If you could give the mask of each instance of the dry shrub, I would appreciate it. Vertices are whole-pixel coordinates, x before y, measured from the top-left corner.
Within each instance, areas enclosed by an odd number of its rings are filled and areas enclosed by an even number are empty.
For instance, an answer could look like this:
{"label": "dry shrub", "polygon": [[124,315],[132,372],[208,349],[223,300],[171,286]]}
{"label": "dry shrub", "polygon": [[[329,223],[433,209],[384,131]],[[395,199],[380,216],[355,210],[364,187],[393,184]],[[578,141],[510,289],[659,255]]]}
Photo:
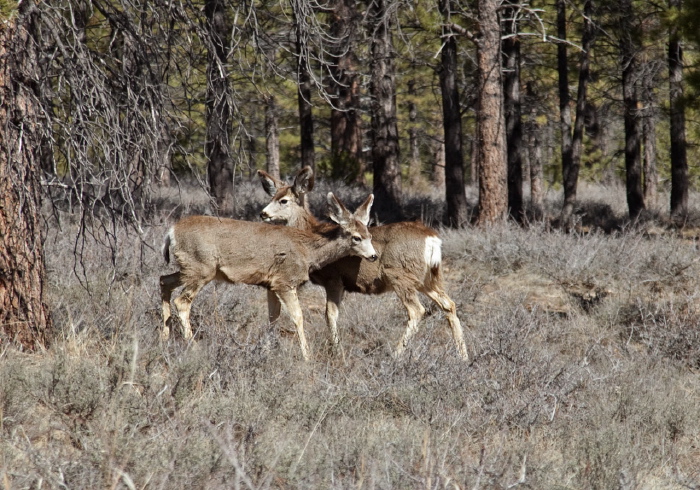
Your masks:
{"label": "dry shrub", "polygon": [[[322,289],[306,285],[300,294],[314,360],[304,364],[289,319],[269,327],[263,290],[245,286],[209,285],[196,299],[192,313],[199,340],[187,343],[177,337],[161,344],[158,276],[167,270],[160,256],[160,239],[183,201],[183,212],[206,207],[206,200],[190,189],[163,199],[164,218],[138,238],[119,230],[115,252],[87,241],[80,276],[72,275],[74,229],[67,218],[47,239],[51,306],[58,330],[52,350],[31,356],[7,348],[0,353],[0,384],[2,479],[10,488],[508,488],[697,488],[700,484],[698,377],[697,265],[695,244],[675,235],[654,237],[631,228],[614,234],[564,234],[537,223],[525,229],[511,225],[443,232],[447,290],[458,305],[470,348],[470,362],[459,361],[444,315],[424,301],[428,312],[402,360],[389,355],[405,328],[406,313],[394,294],[375,297],[347,294],[339,318],[342,353],[330,355]],[[265,201],[253,182],[240,191],[249,200],[242,212],[253,217]],[[339,194],[351,203],[364,197],[363,189],[341,188]],[[438,221],[437,198],[428,195],[422,206]],[[327,184],[321,183],[313,199],[321,198]],[[421,209],[420,196],[415,196],[414,209]]]}

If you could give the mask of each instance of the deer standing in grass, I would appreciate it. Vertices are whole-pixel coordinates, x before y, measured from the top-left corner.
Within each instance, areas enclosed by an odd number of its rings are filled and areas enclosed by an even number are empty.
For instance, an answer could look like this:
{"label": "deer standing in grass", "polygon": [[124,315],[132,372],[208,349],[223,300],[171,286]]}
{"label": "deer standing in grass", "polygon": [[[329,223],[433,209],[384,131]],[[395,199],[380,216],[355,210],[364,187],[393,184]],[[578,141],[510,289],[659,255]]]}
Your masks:
{"label": "deer standing in grass", "polygon": [[349,212],[330,192],[327,197],[330,217],[338,226],[321,230],[303,230],[286,227],[207,216],[193,216],[184,218],[171,227],[165,237],[163,248],[164,259],[169,262],[171,248],[180,271],[160,277],[163,319],[162,338],[169,338],[171,320],[170,301],[173,290],[184,285],[183,290],[173,301],[182,325],[182,333],[185,340],[193,336],[189,318],[192,301],[203,286],[214,280],[263,286],[268,289],[268,301],[278,305],[275,316],[279,316],[280,305],[284,305],[296,327],[304,359],[309,360],[308,346],[304,333],[302,311],[298,301],[297,288],[309,279],[309,273],[322,268],[345,256],[354,255],[374,261],[377,257],[367,228],[373,198],[372,194],[353,214]]}
{"label": "deer standing in grass", "polygon": [[[355,257],[345,257],[310,273],[311,282],[326,288],[326,320],[330,331],[333,348],[337,350],[339,343],[337,318],[344,291],[358,292],[364,294],[379,294],[393,290],[406,308],[409,319],[404,333],[395,350],[395,356],[401,356],[410,339],[418,331],[418,325],[425,313],[417,293],[421,292],[434,301],[444,312],[448,320],[459,355],[466,361],[468,357],[461,324],[456,314],[456,305],[444,290],[441,266],[441,241],[436,231],[418,222],[403,222],[371,228],[373,245],[379,256],[379,260],[371,262]],[[310,212],[305,195],[313,189],[314,179],[313,172],[308,166],[298,172],[291,186],[260,170],[258,174],[264,189],[273,199],[260,214],[264,221],[274,223],[284,223],[288,226],[317,233],[333,228],[333,224],[319,222]],[[273,298],[269,305],[271,318],[277,308]]]}

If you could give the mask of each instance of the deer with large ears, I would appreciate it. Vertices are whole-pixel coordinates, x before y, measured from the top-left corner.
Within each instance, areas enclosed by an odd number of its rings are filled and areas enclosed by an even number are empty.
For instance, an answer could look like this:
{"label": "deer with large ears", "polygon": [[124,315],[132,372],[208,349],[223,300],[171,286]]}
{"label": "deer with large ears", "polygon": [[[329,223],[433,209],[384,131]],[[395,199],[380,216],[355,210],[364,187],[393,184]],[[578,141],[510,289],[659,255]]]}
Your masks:
{"label": "deer with large ears", "polygon": [[[436,303],[444,312],[448,320],[459,355],[467,361],[468,356],[461,325],[456,313],[456,305],[444,290],[441,265],[441,241],[436,231],[418,222],[402,222],[370,228],[373,245],[379,256],[379,260],[372,262],[356,257],[345,257],[310,273],[311,282],[326,288],[326,317],[334,349],[339,345],[337,318],[344,291],[358,292],[365,294],[379,294],[393,290],[406,308],[409,319],[404,333],[395,350],[395,355],[401,355],[418,329],[418,325],[425,312],[417,293],[423,293]],[[260,170],[258,174],[265,190],[273,199],[261,212],[262,220],[272,223],[284,223],[289,226],[313,232],[328,229],[332,224],[319,222],[310,211],[306,197],[314,185],[313,172],[308,166],[298,172],[291,186]],[[275,317],[274,304],[270,303],[270,316]]]}
{"label": "deer with large ears", "polygon": [[262,286],[268,289],[268,300],[285,307],[296,327],[304,359],[309,360],[309,351],[303,328],[303,317],[297,294],[297,288],[309,279],[310,271],[321,269],[343,257],[353,255],[372,261],[378,259],[367,228],[370,218],[370,210],[373,200],[372,195],[352,214],[332,193],[328,193],[329,216],[337,225],[328,229],[306,230],[207,216],[193,216],[184,218],[171,227],[165,236],[163,251],[164,259],[169,262],[171,248],[180,271],[160,277],[163,320],[162,338],[167,339],[170,334],[171,315],[170,302],[173,290],[183,285],[183,290],[173,301],[182,325],[183,338],[190,339],[193,335],[189,319],[192,301],[203,286],[213,280]]}

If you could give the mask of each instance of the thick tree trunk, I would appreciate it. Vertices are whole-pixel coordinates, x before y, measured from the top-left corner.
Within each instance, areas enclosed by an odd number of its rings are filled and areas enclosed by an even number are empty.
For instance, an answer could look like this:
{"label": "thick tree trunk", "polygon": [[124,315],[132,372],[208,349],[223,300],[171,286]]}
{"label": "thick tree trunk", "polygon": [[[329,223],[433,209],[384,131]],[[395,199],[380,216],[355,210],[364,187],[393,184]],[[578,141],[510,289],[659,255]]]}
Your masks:
{"label": "thick tree trunk", "polygon": [[44,296],[45,268],[41,211],[41,166],[40,151],[46,128],[42,127],[43,116],[40,105],[39,94],[42,67],[39,61],[37,47],[41,44],[36,37],[38,12],[33,1],[20,2],[18,13],[0,29],[0,107],[0,121],[2,125],[0,144],[0,346],[10,342],[31,351],[48,345],[52,324]]}
{"label": "thick tree trunk", "polygon": [[370,7],[372,20],[371,75],[370,90],[372,97],[371,109],[372,151],[375,203],[372,211],[383,221],[392,221],[401,219],[403,215],[400,205],[401,193],[401,175],[399,161],[399,143],[397,121],[393,44],[391,34],[391,17],[387,12],[385,0],[375,0]]}
{"label": "thick tree trunk", "polygon": [[633,39],[633,27],[629,19],[632,14],[632,5],[631,0],[622,0],[620,5],[622,23],[620,47],[622,66],[622,86],[624,106],[625,144],[626,190],[629,215],[632,220],[637,219],[645,207],[643,196],[641,136],[642,138],[642,121],[638,113],[638,49]]}
{"label": "thick tree trunk", "polygon": [[335,0],[331,20],[331,35],[335,43],[333,50],[333,63],[330,68],[332,76],[328,77],[329,81],[328,92],[333,96],[330,120],[332,171],[333,178],[342,179],[348,182],[359,181],[363,170],[362,159],[362,130],[360,112],[360,89],[359,76],[356,70],[355,41],[358,18],[355,2],[350,0]]}
{"label": "thick tree trunk", "polygon": [[298,94],[298,107],[300,130],[300,151],[301,167],[310,166],[315,172],[315,160],[314,131],[311,98],[311,78],[309,64],[308,51],[309,47],[304,42],[301,22],[297,14],[296,25],[296,43]]}
{"label": "thick tree trunk", "polygon": [[277,107],[274,95],[267,95],[266,100],[265,127],[266,135],[266,169],[267,173],[280,180],[279,134],[277,111]]}
{"label": "thick tree trunk", "polygon": [[[682,217],[688,213],[688,199],[689,193],[688,170],[686,147],[685,110],[683,100],[683,53],[677,25],[672,23],[669,34],[669,51],[668,55],[669,75],[670,118],[671,160],[671,198],[670,207],[671,215]],[[681,9],[681,0],[669,0],[669,8],[676,9]]]}
{"label": "thick tree trunk", "polygon": [[525,218],[523,204],[523,185],[522,126],[520,84],[520,41],[518,37],[518,24],[516,18],[519,8],[513,5],[513,0],[508,0],[504,15],[503,28],[504,38],[502,42],[503,66],[504,73],[503,78],[504,102],[506,126],[507,153],[508,163],[508,204],[510,216],[518,222],[523,223]]}
{"label": "thick tree trunk", "polygon": [[230,88],[225,67],[229,32],[226,20],[225,6],[223,0],[206,0],[205,11],[210,42],[208,57],[207,76],[207,140],[205,146],[205,151],[208,161],[208,175],[210,191],[215,200],[218,213],[224,215],[231,214],[233,210],[233,169],[230,144],[232,109]]}
{"label": "thick tree trunk", "polygon": [[[558,84],[559,92],[560,120],[562,174],[564,193],[564,200],[560,220],[562,226],[569,227],[576,199],[578,170],[574,165],[572,154],[572,137],[571,126],[572,122],[569,89],[567,46],[565,42],[560,42],[557,47]],[[557,10],[557,36],[563,41],[567,40],[566,11],[566,0],[557,0],[556,4]]]}
{"label": "thick tree trunk", "polygon": [[464,183],[464,163],[462,143],[462,129],[458,87],[456,78],[457,74],[457,46],[456,39],[449,27],[451,23],[450,19],[452,4],[450,0],[441,0],[440,9],[444,20],[443,29],[443,44],[441,52],[440,81],[443,112],[443,119],[445,154],[445,186],[447,210],[446,224],[456,228],[465,226],[468,222],[466,195]]}
{"label": "thick tree trunk", "polygon": [[485,224],[501,220],[507,216],[508,209],[507,198],[507,162],[505,132],[505,121],[503,105],[503,88],[501,76],[500,29],[497,11],[500,4],[499,0],[478,0],[478,22],[480,26],[480,37],[477,42],[477,59],[479,75],[479,96],[477,116],[477,146],[479,169],[479,190],[478,223]]}

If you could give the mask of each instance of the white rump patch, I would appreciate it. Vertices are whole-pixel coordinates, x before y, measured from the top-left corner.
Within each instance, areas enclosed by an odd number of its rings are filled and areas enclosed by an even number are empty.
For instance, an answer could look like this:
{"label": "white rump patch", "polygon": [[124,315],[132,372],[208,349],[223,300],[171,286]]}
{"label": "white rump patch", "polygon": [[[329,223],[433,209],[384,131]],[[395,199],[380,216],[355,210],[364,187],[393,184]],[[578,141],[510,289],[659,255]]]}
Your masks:
{"label": "white rump patch", "polygon": [[440,238],[433,236],[428,236],[425,240],[425,247],[424,256],[426,265],[430,268],[438,267],[441,263],[441,246],[442,242]]}

